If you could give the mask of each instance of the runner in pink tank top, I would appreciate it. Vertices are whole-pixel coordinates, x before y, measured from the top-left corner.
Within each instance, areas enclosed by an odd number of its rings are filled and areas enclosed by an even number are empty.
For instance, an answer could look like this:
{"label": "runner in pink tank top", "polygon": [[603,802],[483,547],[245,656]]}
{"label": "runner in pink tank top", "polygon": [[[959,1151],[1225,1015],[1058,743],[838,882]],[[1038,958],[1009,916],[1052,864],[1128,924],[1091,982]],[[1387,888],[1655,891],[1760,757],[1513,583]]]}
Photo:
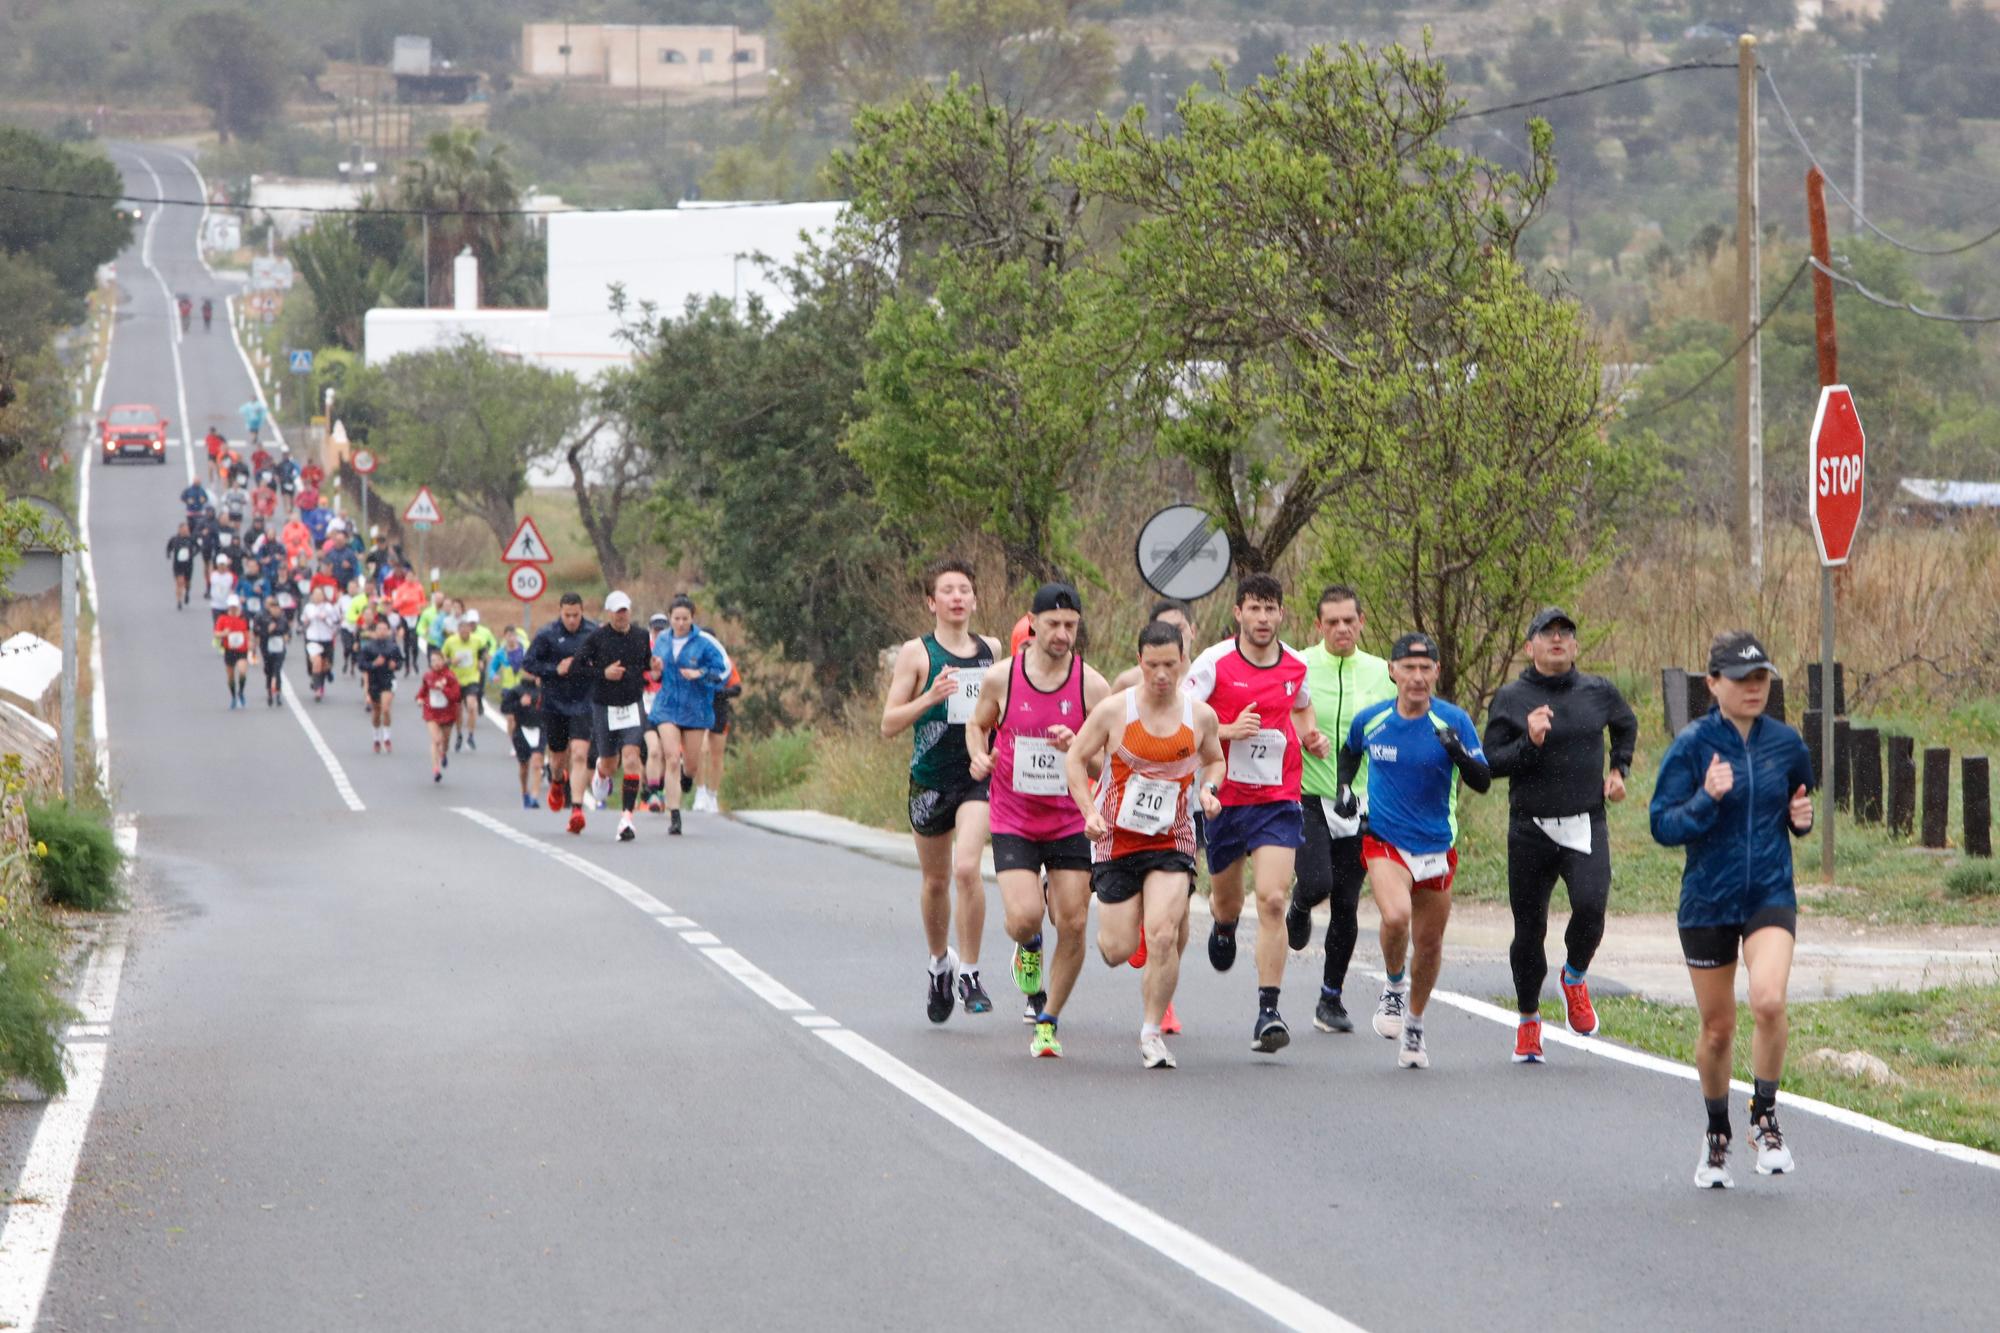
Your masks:
{"label": "runner in pink tank top", "polygon": [[[966,739],[974,781],[990,778],[992,845],[1009,935],[1015,940],[1014,977],[1026,1000],[1026,1020],[1036,1025],[1030,1054],[1049,1057],[1062,1054],[1056,1031],[1059,1014],[1082,967],[1090,894],[1090,845],[1084,835],[1084,822],[1069,795],[1064,756],[1090,710],[1109,693],[1104,678],[1073,652],[1081,627],[1080,599],[1073,587],[1052,582],[1038,589],[1032,605],[1033,636],[1015,656],[988,667]],[[1045,911],[1057,938],[1044,975],[1042,934]],[[1045,907],[1042,879],[1046,872],[1048,889]]]}

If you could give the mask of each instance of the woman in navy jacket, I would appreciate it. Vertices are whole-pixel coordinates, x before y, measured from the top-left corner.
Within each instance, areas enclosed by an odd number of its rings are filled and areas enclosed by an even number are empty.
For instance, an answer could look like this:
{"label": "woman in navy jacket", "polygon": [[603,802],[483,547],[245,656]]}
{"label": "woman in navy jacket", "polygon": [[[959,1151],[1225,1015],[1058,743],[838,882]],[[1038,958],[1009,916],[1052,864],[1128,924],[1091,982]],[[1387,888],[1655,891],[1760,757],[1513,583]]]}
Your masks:
{"label": "woman in navy jacket", "polygon": [[1754,1021],[1750,1118],[1759,1174],[1780,1174],[1795,1168],[1774,1113],[1787,1042],[1786,995],[1796,935],[1797,915],[1790,837],[1804,837],[1813,827],[1813,775],[1806,744],[1795,730],[1763,715],[1775,669],[1763,647],[1747,630],[1718,634],[1711,646],[1707,681],[1717,705],[1677,735],[1663,759],[1649,812],[1655,841],[1688,849],[1677,922],[1701,1020],[1696,1062],[1709,1123],[1694,1182],[1702,1188],[1731,1188],[1726,1159],[1731,1136],[1728,1099],[1736,1016],[1735,978],[1739,944],[1749,975],[1749,1000]]}
{"label": "woman in navy jacket", "polygon": [[[700,783],[699,763],[705,747],[706,734],[714,725],[714,699],[716,690],[728,681],[730,663],[718,640],[694,624],[695,606],[689,597],[676,594],[669,607],[669,628],[656,637],[652,650],[661,663],[660,688],[648,716],[648,725],[654,729],[662,766],[661,790],[669,795],[670,834],[680,832],[679,806],[683,763],[690,778]],[[697,790],[694,810],[719,810],[712,790],[703,785]]]}

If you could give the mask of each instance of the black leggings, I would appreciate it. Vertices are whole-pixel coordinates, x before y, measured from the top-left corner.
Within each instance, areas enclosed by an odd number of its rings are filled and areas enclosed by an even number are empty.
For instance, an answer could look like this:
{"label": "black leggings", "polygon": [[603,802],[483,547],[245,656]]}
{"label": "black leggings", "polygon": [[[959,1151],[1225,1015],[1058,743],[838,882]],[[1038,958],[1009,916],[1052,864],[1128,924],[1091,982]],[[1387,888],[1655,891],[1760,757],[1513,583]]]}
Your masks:
{"label": "black leggings", "polygon": [[1520,1012],[1537,1011],[1548,968],[1544,945],[1550,900],[1558,876],[1566,883],[1572,913],[1564,936],[1569,966],[1580,973],[1586,971],[1603,937],[1611,879],[1607,826],[1601,811],[1591,817],[1591,850],[1587,855],[1559,845],[1524,815],[1510,818],[1508,840],[1508,884],[1514,931],[1509,953]]}
{"label": "black leggings", "polygon": [[1357,941],[1357,918],[1359,894],[1366,877],[1361,855],[1361,835],[1333,839],[1328,829],[1321,797],[1306,794],[1302,800],[1304,841],[1296,860],[1294,899],[1302,908],[1310,909],[1325,901],[1331,901],[1331,917],[1326,935],[1323,985],[1329,990],[1341,990]]}

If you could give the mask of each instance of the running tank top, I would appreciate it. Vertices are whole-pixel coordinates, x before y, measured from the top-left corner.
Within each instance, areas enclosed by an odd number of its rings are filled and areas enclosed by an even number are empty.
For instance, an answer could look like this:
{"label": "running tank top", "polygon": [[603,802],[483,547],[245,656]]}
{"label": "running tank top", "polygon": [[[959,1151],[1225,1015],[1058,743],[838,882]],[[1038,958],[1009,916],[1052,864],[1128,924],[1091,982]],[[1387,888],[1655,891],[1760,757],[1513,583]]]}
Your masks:
{"label": "running tank top", "polygon": [[1196,847],[1189,796],[1200,765],[1192,700],[1184,697],[1180,727],[1166,738],[1151,734],[1142,721],[1136,689],[1126,691],[1126,725],[1099,780],[1095,807],[1109,829],[1108,836],[1093,843],[1092,859],[1095,863],[1149,851],[1178,851],[1193,857]]}
{"label": "running tank top", "polygon": [[1060,726],[1079,731],[1085,718],[1083,663],[1080,654],[1073,654],[1068,678],[1051,693],[1034,687],[1025,670],[1025,651],[1011,658],[1008,703],[995,736],[990,798],[991,830],[1043,843],[1081,834],[1085,822],[1068,794],[1064,753],[1047,740],[1050,728]]}
{"label": "running tank top", "polygon": [[935,791],[949,791],[969,784],[969,758],[964,737],[966,723],[977,704],[983,672],[996,659],[987,640],[974,635],[976,647],[971,656],[960,656],[945,650],[932,633],[921,639],[928,658],[928,668],[918,693],[929,689],[943,669],[956,668],[961,671],[955,696],[920,713],[913,727],[913,752],[910,769],[914,784]]}

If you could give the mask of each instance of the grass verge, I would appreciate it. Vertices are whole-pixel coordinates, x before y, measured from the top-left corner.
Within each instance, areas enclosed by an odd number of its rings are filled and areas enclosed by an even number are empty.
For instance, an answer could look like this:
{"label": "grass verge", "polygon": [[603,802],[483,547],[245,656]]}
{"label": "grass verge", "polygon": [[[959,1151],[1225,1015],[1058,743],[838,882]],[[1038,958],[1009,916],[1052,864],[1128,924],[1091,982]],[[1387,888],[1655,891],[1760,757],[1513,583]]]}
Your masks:
{"label": "grass verge", "polygon": [[[1937,987],[1917,992],[1895,991],[1792,1004],[1784,1089],[1847,1108],[1914,1132],[1991,1151],[2000,1151],[2000,986]],[[1599,997],[1595,1001],[1607,1034],[1628,1045],[1692,1064],[1697,1025],[1694,1007],[1630,997]],[[1886,1063],[1892,1078],[1879,1084],[1821,1064],[1812,1057],[1820,1050],[1866,1052]],[[1735,1077],[1748,1080],[1753,1023],[1747,1006],[1739,1006]]]}

